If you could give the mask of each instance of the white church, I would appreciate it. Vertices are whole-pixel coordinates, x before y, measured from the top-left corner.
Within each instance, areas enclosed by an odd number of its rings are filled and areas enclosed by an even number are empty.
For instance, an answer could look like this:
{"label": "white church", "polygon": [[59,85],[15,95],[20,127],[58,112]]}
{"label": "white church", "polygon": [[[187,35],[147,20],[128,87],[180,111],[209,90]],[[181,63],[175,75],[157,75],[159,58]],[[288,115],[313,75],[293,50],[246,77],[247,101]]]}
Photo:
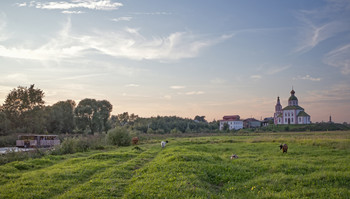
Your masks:
{"label": "white church", "polygon": [[291,95],[288,100],[288,106],[282,109],[282,106],[280,102],[280,98],[278,96],[277,101],[277,103],[275,107],[274,119],[274,123],[275,125],[280,124],[310,124],[310,115],[309,115],[305,112],[303,108],[298,105],[298,100],[296,96],[295,95],[294,96],[295,92],[292,88]]}

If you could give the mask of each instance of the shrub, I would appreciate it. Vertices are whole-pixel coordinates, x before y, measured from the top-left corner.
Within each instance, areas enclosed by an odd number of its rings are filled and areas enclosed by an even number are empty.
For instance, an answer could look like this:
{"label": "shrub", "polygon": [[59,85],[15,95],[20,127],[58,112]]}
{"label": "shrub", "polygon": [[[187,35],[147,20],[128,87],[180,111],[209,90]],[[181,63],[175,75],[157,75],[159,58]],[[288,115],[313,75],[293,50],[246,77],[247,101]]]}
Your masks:
{"label": "shrub", "polygon": [[117,128],[110,130],[107,135],[107,139],[108,143],[113,144],[111,145],[124,146],[129,146],[131,142],[131,137],[127,129],[125,128],[117,127]]}
{"label": "shrub", "polygon": [[78,143],[78,139],[74,138],[65,138],[60,147],[59,148],[60,154],[72,154],[76,152],[77,152]]}
{"label": "shrub", "polygon": [[99,142],[98,138],[92,137],[94,136],[89,137],[85,137],[81,136],[80,137],[76,137],[74,138],[70,137],[64,138],[64,139],[61,145],[56,147],[55,148],[52,153],[57,155],[60,154],[72,154],[78,152],[85,152],[92,148],[95,148],[95,146],[99,146]]}
{"label": "shrub", "polygon": [[176,129],[178,128],[175,128],[171,130],[170,133],[173,134],[178,134],[182,132]]}
{"label": "shrub", "polygon": [[5,147],[14,146],[16,145],[16,141],[18,136],[17,134],[9,134],[11,135],[1,136],[0,137],[0,147]]}
{"label": "shrub", "polygon": [[0,155],[0,165],[1,165],[15,161],[23,161],[21,160],[40,158],[47,154],[45,152],[43,149],[39,149],[37,148],[34,150],[23,152],[18,152],[14,150],[12,150],[5,154]]}

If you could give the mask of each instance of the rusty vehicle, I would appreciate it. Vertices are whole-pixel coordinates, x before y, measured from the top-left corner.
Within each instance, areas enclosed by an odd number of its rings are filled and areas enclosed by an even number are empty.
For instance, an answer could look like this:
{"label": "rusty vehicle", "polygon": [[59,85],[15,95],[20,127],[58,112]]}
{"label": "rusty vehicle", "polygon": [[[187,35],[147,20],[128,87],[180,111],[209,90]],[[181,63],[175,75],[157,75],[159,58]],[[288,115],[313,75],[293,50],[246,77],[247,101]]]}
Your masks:
{"label": "rusty vehicle", "polygon": [[58,135],[19,135],[18,138],[18,140],[16,140],[16,147],[25,148],[33,148],[52,147],[60,144],[60,139],[59,141]]}

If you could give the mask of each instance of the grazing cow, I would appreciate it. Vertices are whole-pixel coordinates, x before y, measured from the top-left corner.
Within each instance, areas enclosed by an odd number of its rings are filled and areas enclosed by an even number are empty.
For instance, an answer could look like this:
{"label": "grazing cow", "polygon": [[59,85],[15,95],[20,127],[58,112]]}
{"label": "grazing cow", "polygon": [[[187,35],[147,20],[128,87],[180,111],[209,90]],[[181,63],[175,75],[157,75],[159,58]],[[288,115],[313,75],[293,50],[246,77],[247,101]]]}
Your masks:
{"label": "grazing cow", "polygon": [[283,153],[287,153],[288,148],[287,144],[281,144],[280,146],[280,150],[283,149]]}
{"label": "grazing cow", "polygon": [[132,143],[133,145],[137,145],[139,140],[138,137],[133,137],[132,139]]}
{"label": "grazing cow", "polygon": [[239,157],[235,154],[232,154],[231,159],[235,159]]}
{"label": "grazing cow", "polygon": [[167,141],[161,141],[161,147],[164,148],[167,142],[168,144],[168,141]]}

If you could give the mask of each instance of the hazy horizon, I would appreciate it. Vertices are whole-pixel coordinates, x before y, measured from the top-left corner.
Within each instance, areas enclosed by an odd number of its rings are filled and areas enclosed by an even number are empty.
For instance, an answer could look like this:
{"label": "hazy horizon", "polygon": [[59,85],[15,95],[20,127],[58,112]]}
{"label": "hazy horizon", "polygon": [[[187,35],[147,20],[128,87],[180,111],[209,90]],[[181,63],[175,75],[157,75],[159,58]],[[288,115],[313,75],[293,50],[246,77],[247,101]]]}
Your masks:
{"label": "hazy horizon", "polygon": [[257,0],[248,1],[238,0],[209,1],[197,0],[188,1],[154,0],[135,1],[99,0],[5,0],[0,2],[0,104],[3,104],[8,93],[19,85],[29,87],[30,83],[45,92],[46,106],[72,98],[77,103],[84,98],[107,99],[113,106],[113,115],[125,112],[134,113],[142,117],[161,116],[175,116],[193,118],[197,115],[206,116],[207,121],[220,120],[225,115],[239,115],[243,118],[253,117],[257,119],[273,116],[277,95],[281,100],[281,105],[285,107],[293,86],[300,104],[310,116],[312,122],[328,121],[331,114],[334,122],[350,122],[350,1],[342,0],[306,1],[302,0],[288,1],[271,0],[262,2]]}

